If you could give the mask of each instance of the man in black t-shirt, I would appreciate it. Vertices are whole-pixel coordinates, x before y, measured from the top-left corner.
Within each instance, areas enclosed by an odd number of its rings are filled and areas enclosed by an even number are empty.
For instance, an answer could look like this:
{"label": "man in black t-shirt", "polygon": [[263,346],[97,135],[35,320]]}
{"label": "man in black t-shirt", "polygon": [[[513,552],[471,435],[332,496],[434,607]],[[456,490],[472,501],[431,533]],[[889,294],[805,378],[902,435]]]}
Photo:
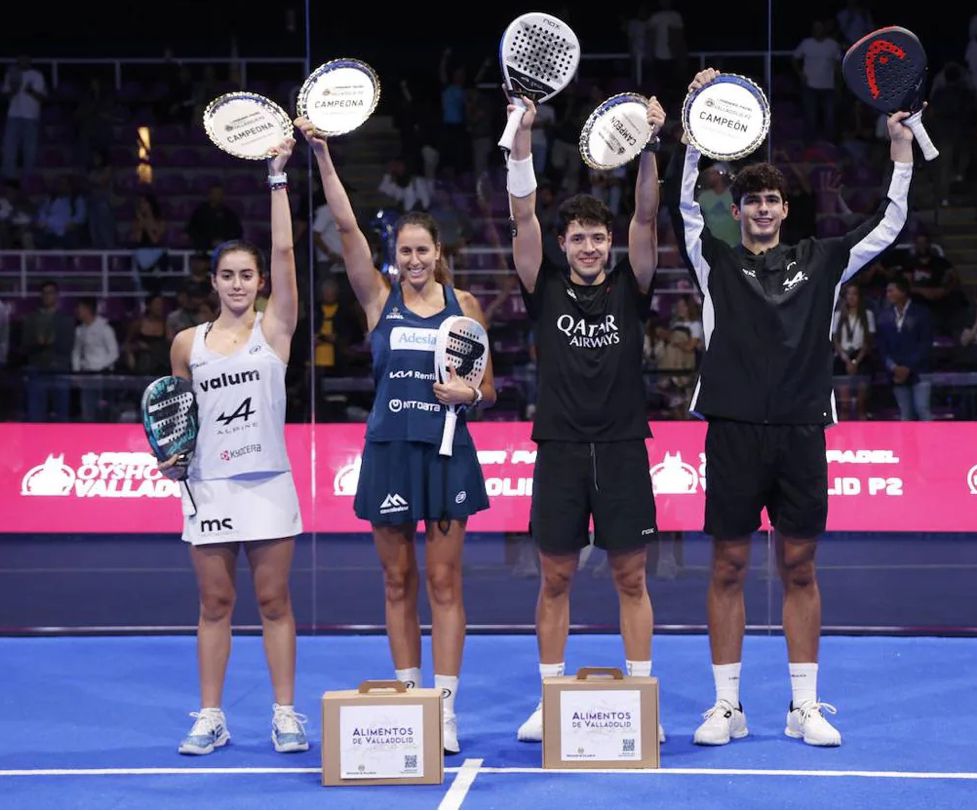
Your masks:
{"label": "man in black t-shirt", "polygon": [[[535,186],[530,145],[535,108],[528,100],[508,164],[510,201],[515,225],[514,260],[535,335],[538,369],[538,401],[532,436],[538,446],[534,476],[531,528],[540,553],[541,579],[536,615],[541,678],[563,675],[565,646],[568,634],[570,584],[593,517],[596,545],[606,550],[620,605],[621,627],[629,675],[650,676],[653,617],[645,579],[646,544],[657,538],[656,518],[645,439],[649,434],[642,374],[643,320],[647,317],[652,280],[657,264],[658,176],[655,155],[657,136],[641,157],[635,193],[635,212],[629,227],[628,257],[609,270],[612,216],[606,205],[588,195],[575,195],[561,205],[558,216],[559,245],[567,259],[561,268],[544,261],[541,230],[535,211]],[[518,730],[519,741],[542,740],[541,704]],[[661,130],[666,115],[653,97],[646,112],[654,134]]]}

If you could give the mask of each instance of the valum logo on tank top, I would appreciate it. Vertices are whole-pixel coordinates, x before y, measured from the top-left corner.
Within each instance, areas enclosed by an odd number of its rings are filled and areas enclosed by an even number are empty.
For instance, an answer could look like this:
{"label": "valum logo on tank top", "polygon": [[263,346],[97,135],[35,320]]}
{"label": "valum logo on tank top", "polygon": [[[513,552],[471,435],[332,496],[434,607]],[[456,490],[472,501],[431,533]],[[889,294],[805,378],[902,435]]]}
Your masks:
{"label": "valum logo on tank top", "polygon": [[585,348],[597,348],[613,345],[620,343],[620,335],[614,315],[610,314],[605,315],[602,321],[589,322],[584,318],[576,319],[567,313],[558,317],[556,323],[557,329],[568,337],[570,346]]}
{"label": "valum logo on tank top", "polygon": [[251,370],[238,373],[229,374],[223,373],[218,377],[200,381],[201,389],[205,392],[220,389],[253,381],[261,380],[258,370]]}

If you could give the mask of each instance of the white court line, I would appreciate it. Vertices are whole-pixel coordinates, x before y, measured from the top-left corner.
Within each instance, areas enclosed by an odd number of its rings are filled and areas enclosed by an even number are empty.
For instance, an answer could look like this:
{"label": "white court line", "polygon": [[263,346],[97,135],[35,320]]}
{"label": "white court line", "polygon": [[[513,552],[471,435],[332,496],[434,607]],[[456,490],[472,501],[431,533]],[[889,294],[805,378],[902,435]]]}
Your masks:
{"label": "white court line", "polygon": [[[977,780],[977,772],[918,772],[839,770],[795,770],[692,768],[628,769],[604,769],[594,768],[554,770],[537,767],[488,767],[480,765],[469,770],[473,772],[471,781],[477,773],[498,774],[608,774],[750,776],[850,777],[864,778],[907,779]],[[161,768],[50,769],[0,770],[0,777],[33,776],[127,776],[138,775],[289,774],[321,774],[320,768],[229,767],[225,768]],[[462,767],[446,767],[445,773],[464,773],[469,763],[481,764],[481,760],[466,760]]]}
{"label": "white court line", "polygon": [[454,780],[438,807],[438,811],[458,811],[478,773],[483,761],[482,759],[465,759],[464,763],[458,770]]}

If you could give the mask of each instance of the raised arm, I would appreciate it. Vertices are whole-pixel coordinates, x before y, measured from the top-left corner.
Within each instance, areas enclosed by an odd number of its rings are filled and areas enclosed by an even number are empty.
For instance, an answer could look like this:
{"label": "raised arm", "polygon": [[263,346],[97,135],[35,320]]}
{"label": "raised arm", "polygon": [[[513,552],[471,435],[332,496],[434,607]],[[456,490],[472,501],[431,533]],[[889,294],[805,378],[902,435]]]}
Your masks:
{"label": "raised arm", "polygon": [[[535,211],[536,195],[536,180],[532,163],[531,144],[531,131],[536,112],[535,106],[530,99],[522,97],[527,108],[523,115],[513,142],[513,148],[508,160],[508,190],[514,227],[513,246],[513,257],[517,272],[524,287],[530,292],[534,291],[543,256],[541,228]],[[516,108],[511,104],[506,112],[510,114]]]}
{"label": "raised arm", "polygon": [[[635,211],[630,223],[628,251],[629,259],[640,290],[645,294],[650,289],[657,266],[657,218],[660,198],[656,151],[647,150],[641,153],[635,191]],[[652,128],[652,145],[660,143],[657,137],[665,122],[665,113],[657,99],[651,97],[646,112],[647,119]]]}
{"label": "raised arm", "polygon": [[319,170],[326,201],[335,219],[342,243],[343,257],[351,286],[367,317],[368,327],[371,331],[378,321],[389,291],[381,275],[374,266],[371,249],[357,222],[351,203],[332,162],[325,138],[318,135],[314,125],[305,118],[298,118],[295,123],[307,140],[315,156]]}
{"label": "raised arm", "polygon": [[276,148],[275,155],[268,160],[269,181],[271,201],[271,251],[270,255],[271,293],[263,317],[262,330],[266,339],[278,355],[287,362],[298,317],[298,294],[290,206],[284,170],[295,144],[294,138],[288,138]]}

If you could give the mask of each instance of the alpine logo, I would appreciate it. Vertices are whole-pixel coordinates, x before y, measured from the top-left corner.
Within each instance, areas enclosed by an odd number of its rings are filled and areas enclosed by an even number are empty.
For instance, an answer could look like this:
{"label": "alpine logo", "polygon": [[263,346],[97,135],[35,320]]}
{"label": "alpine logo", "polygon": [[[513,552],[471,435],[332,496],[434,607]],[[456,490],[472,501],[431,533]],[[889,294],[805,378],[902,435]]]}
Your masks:
{"label": "alpine logo", "polygon": [[[786,291],[790,291],[798,284],[809,279],[804,272],[800,270],[798,270],[793,277],[784,280],[783,285]],[[792,266],[796,265],[796,261],[788,263],[786,270],[789,272]]]}
{"label": "alpine logo", "polygon": [[380,506],[380,513],[384,515],[387,514],[407,511],[409,507],[408,503],[403,497],[398,494],[388,494]]}
{"label": "alpine logo", "polygon": [[396,306],[392,308],[391,312],[386,315],[385,320],[404,320],[404,316],[400,313],[398,308]]}

